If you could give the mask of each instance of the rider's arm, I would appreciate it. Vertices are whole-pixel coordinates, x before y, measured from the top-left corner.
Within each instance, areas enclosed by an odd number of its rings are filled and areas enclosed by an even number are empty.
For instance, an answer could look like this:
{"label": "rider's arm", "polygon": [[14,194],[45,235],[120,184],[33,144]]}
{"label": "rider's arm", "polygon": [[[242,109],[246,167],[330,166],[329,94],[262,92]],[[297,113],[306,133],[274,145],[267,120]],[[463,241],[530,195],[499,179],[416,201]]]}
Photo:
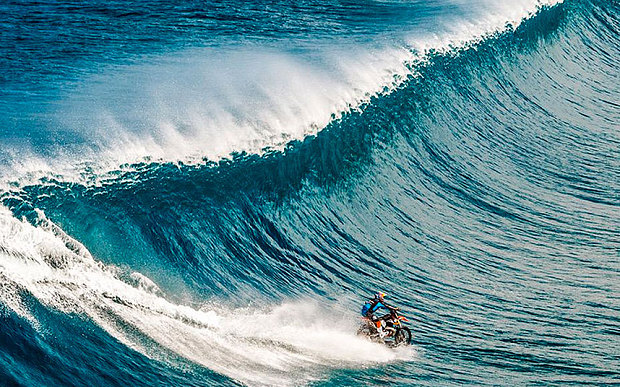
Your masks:
{"label": "rider's arm", "polygon": [[377,302],[378,306],[376,309],[379,310],[377,309],[383,308],[389,310],[395,310],[399,308],[395,308],[387,304],[383,301],[379,301],[381,302]]}

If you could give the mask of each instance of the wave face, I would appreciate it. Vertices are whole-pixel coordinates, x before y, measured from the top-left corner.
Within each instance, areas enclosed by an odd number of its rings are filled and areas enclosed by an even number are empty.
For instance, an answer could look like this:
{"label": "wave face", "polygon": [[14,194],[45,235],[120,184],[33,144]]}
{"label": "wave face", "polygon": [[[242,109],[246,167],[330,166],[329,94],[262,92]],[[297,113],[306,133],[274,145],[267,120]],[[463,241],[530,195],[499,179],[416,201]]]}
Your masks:
{"label": "wave face", "polygon": [[[537,2],[437,1],[402,3],[367,2],[273,2],[264,7],[245,3],[125,3],[90,1],[86,5],[5,3],[3,25],[18,26],[2,37],[2,57],[2,134],[0,210],[0,376],[3,385],[372,385],[383,383],[406,385],[611,384],[620,378],[617,342],[620,307],[620,153],[619,7],[616,1],[569,0],[536,8]],[[361,300],[380,289],[410,317],[415,345],[393,351],[354,336]]]}

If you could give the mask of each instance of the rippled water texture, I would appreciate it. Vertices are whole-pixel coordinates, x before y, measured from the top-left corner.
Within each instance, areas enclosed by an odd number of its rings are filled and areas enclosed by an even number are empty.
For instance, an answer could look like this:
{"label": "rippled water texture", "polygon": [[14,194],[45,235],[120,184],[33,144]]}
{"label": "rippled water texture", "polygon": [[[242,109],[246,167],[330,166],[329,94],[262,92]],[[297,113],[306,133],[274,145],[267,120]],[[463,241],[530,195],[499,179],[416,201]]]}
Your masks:
{"label": "rippled water texture", "polygon": [[[539,3],[535,1],[281,2],[159,2],[3,2],[0,12],[0,384],[29,386],[224,385],[610,385],[620,380],[620,142],[619,2],[592,0]],[[414,345],[393,350],[355,336],[362,301],[379,289],[409,317]]]}

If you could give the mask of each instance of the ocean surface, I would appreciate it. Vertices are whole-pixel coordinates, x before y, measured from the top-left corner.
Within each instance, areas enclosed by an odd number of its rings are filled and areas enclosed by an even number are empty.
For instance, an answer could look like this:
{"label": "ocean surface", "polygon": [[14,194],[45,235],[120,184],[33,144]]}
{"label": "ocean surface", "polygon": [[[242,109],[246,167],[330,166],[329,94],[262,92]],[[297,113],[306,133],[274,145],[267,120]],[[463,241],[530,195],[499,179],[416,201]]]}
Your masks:
{"label": "ocean surface", "polygon": [[[5,0],[0,3],[0,386],[323,386],[384,385],[415,386],[612,385],[620,382],[620,3],[616,0],[339,0],[263,1]],[[355,336],[362,302],[379,290],[409,318],[413,345],[392,349]]]}

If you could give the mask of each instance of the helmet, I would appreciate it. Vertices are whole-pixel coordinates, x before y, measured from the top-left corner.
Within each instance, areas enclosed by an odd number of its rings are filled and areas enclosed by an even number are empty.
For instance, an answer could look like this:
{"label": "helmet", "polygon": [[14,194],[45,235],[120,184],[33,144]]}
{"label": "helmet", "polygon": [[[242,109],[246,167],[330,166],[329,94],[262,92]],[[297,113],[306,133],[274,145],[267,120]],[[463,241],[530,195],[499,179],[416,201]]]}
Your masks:
{"label": "helmet", "polygon": [[376,294],[376,298],[377,298],[382,301],[383,301],[383,300],[386,295],[384,292],[380,292]]}

